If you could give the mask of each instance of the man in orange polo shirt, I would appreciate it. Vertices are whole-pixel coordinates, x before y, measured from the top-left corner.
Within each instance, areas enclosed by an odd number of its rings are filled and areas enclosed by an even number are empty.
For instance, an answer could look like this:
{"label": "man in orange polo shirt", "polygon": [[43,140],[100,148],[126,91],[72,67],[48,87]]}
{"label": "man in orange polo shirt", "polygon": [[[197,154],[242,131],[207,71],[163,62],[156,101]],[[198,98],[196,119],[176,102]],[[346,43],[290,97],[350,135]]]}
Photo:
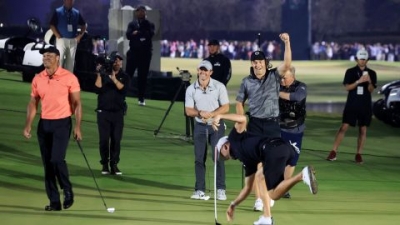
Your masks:
{"label": "man in orange polo shirt", "polygon": [[45,172],[45,189],[51,204],[45,206],[45,211],[57,211],[61,210],[60,194],[57,185],[57,181],[64,194],[63,208],[68,209],[74,202],[74,197],[71,183],[69,179],[69,174],[65,158],[72,128],[71,114],[75,114],[75,126],[73,130],[75,140],[82,140],[81,127],[82,109],[80,97],[80,86],[76,76],[59,65],[60,57],[59,51],[54,47],[39,50],[43,57],[43,64],[45,69],[34,77],[32,84],[31,97],[27,107],[27,114],[25,126],[23,133],[26,138],[31,138],[31,126],[37,112],[39,102],[41,102],[41,114],[37,130],[38,140]]}

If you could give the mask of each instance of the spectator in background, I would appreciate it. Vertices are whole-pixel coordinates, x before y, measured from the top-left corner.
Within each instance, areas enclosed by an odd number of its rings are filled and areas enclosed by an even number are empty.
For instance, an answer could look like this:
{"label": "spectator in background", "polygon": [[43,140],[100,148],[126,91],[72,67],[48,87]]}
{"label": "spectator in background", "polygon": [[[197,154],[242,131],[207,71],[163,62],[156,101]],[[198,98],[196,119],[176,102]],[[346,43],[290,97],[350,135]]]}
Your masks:
{"label": "spectator in background", "polygon": [[267,49],[267,56],[268,56],[272,58],[273,58],[274,54],[273,56],[273,53],[275,49],[275,47],[272,41],[271,40],[268,44]]}
{"label": "spectator in background", "polygon": [[355,158],[355,162],[360,164],[364,162],[361,155],[366,139],[367,127],[370,125],[372,117],[372,110],[371,103],[372,101],[371,94],[376,87],[377,80],[377,76],[375,71],[367,67],[368,59],[368,52],[362,49],[357,52],[356,57],[357,66],[347,69],[344,77],[343,84],[348,93],[346,104],[343,113],[342,123],[336,134],[332,150],[330,152],[327,158],[328,161],[335,161],[336,159],[338,148],[342,141],[349,126],[359,126],[359,133],[357,142],[357,146]]}
{"label": "spectator in background", "polygon": [[210,40],[208,44],[208,48],[210,55],[204,60],[206,60],[210,61],[213,66],[213,69],[212,78],[222,83],[226,86],[229,81],[231,77],[232,71],[230,59],[221,53],[220,50],[219,41],[214,39],[215,40]]}
{"label": "spectator in background", "polygon": [[126,36],[129,41],[129,49],[127,53],[127,57],[126,72],[132,79],[136,69],[138,70],[137,72],[138,76],[136,85],[138,89],[138,104],[141,106],[145,106],[145,95],[147,83],[147,79],[149,71],[152,55],[152,37],[154,36],[155,28],[153,23],[146,19],[146,10],[145,6],[138,6],[135,10],[135,16],[134,20],[129,23],[126,33]]}
{"label": "spectator in background", "polygon": [[[63,5],[55,10],[51,19],[50,24],[50,28],[55,36],[56,38],[55,44],[60,53],[60,66],[68,70],[73,73],[74,69],[75,57],[77,46],[80,41],[86,30],[86,23],[78,9],[73,8],[74,0],[63,0]],[[80,29],[80,32],[77,30]]]}

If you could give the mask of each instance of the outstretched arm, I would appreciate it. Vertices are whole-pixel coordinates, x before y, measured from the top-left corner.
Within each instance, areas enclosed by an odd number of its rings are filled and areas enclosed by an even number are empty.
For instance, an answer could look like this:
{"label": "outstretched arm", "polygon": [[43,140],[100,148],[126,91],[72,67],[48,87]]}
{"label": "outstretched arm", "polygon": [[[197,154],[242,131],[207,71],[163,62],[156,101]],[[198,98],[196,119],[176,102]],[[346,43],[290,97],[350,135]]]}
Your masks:
{"label": "outstretched arm", "polygon": [[280,76],[284,76],[285,72],[289,70],[290,70],[290,68],[292,60],[292,55],[290,43],[290,39],[289,34],[285,33],[283,33],[279,35],[280,39],[284,42],[285,47],[284,54],[284,61],[278,68],[278,72]]}
{"label": "outstretched arm", "polygon": [[213,123],[212,125],[214,130],[218,130],[219,124],[220,119],[229,120],[235,122],[235,128],[238,133],[241,133],[245,131],[246,130],[247,120],[246,116],[237,114],[219,114],[221,115],[216,115],[214,118]]}
{"label": "outstretched arm", "polygon": [[229,222],[233,220],[234,216],[234,210],[237,205],[238,205],[247,198],[247,196],[251,193],[252,189],[252,185],[254,181],[255,175],[256,174],[253,174],[245,178],[245,185],[241,191],[235,199],[229,206],[226,213],[227,213],[227,219]]}

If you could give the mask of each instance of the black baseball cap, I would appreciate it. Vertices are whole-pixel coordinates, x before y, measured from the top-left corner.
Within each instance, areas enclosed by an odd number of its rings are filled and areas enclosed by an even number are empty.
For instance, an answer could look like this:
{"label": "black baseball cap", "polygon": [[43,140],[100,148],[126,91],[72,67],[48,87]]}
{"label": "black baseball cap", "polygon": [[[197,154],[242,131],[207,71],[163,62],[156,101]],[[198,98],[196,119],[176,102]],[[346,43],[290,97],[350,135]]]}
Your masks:
{"label": "black baseball cap", "polygon": [[114,51],[110,53],[109,58],[111,61],[115,61],[116,58],[117,60],[117,58],[121,60],[123,60],[123,58],[121,54],[117,51]]}
{"label": "black baseball cap", "polygon": [[123,57],[118,53],[116,53],[115,56],[115,58],[120,58],[118,59],[123,60]]}
{"label": "black baseball cap", "polygon": [[208,46],[213,45],[219,46],[220,45],[218,40],[214,39],[213,39],[209,41]]}
{"label": "black baseball cap", "polygon": [[135,11],[137,11],[142,10],[147,11],[145,6],[144,5],[140,5],[136,7]]}
{"label": "black baseball cap", "polygon": [[50,47],[40,49],[39,52],[40,54],[49,53],[54,53],[59,56],[60,54],[59,50],[55,47],[54,46],[50,46]]}
{"label": "black baseball cap", "polygon": [[266,60],[265,54],[261,51],[254,51],[251,55],[250,59],[252,60],[250,61],[261,60]]}

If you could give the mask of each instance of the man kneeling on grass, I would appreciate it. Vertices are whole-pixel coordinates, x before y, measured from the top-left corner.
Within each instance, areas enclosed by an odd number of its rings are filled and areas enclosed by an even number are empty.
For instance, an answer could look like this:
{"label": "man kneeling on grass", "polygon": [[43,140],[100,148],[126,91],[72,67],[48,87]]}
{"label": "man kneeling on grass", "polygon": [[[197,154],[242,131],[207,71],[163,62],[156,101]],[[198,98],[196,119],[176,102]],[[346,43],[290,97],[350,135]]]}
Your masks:
{"label": "man kneeling on grass", "polygon": [[[213,125],[213,129],[217,130],[220,126],[219,121],[221,119],[234,121],[235,125],[229,135],[221,138],[216,147],[222,160],[237,159],[243,163],[246,175],[245,181],[245,185],[234,201],[232,201],[227,211],[227,217],[228,221],[233,220],[235,207],[241,203],[251,192],[254,179],[263,180],[265,177],[265,182],[258,182],[261,196],[264,206],[264,213],[253,225],[268,225],[273,224],[270,209],[270,199],[277,200],[279,199],[296,184],[302,181],[308,186],[312,194],[316,194],[318,190],[315,175],[314,168],[310,165],[303,168],[301,172],[294,176],[285,180],[284,175],[285,168],[295,155],[296,147],[280,138],[268,138],[248,132],[246,130],[247,119],[244,115],[234,114],[223,114],[214,116]],[[257,164],[261,162],[263,165],[263,174],[256,175],[257,169]]]}

